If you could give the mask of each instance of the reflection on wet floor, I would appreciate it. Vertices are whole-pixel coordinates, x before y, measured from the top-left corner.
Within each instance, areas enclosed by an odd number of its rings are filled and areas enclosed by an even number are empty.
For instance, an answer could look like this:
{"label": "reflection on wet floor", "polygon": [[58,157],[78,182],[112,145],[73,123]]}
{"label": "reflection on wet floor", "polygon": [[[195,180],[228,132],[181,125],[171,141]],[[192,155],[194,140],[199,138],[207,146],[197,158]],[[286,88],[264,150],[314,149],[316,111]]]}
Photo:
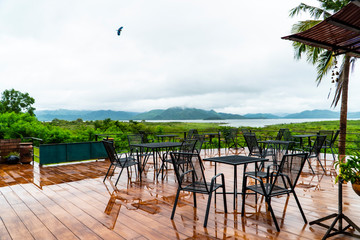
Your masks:
{"label": "reflection on wet floor", "polygon": [[[30,164],[0,165],[0,206],[1,210],[0,235],[4,225],[7,233],[12,236],[11,226],[15,226],[22,222],[26,225],[26,219],[39,220],[37,230],[51,231],[54,236],[61,238],[59,229],[68,229],[70,235],[75,233],[75,238],[85,238],[94,234],[95,238],[128,239],[138,238],[157,239],[284,239],[319,239],[326,231],[318,226],[311,226],[304,224],[293,197],[283,196],[272,200],[273,207],[282,232],[277,233],[263,198],[259,196],[256,203],[254,195],[247,195],[245,217],[242,219],[240,210],[224,214],[221,195],[216,204],[213,200],[207,229],[202,228],[207,197],[198,193],[198,208],[193,208],[193,197],[191,193],[181,192],[179,203],[174,220],[170,220],[171,211],[174,203],[177,186],[173,170],[169,171],[164,180],[157,181],[153,171],[153,164],[149,165],[142,177],[142,182],[133,174],[131,178],[127,178],[127,174],[122,175],[119,183],[115,188],[114,184],[118,170],[112,178],[103,179],[109,166],[109,161],[95,161],[85,163],[59,166],[45,167]],[[300,177],[296,191],[309,222],[337,211],[337,187],[334,183],[335,175],[331,168],[331,161],[327,166],[327,175],[314,163],[317,174],[313,175],[307,165]],[[360,211],[358,207],[360,199],[352,190],[350,185],[344,185],[344,210],[352,220],[357,221]],[[230,191],[233,186],[233,168],[225,165],[218,165],[218,172],[224,172],[226,176],[226,184]],[[213,176],[214,166],[205,161],[206,173],[208,177]],[[35,234],[30,226],[23,226],[22,231],[29,231],[31,236]],[[49,226],[48,218],[57,223],[53,226]],[[228,207],[233,200],[231,195],[228,195]],[[239,168],[239,176],[242,176],[242,168]],[[243,178],[239,177],[239,187]],[[238,207],[241,206],[241,198],[238,202]],[[342,239],[351,239],[340,235]],[[39,209],[39,215],[35,212]],[[19,210],[20,205],[23,209]]]}
{"label": "reflection on wet floor", "polygon": [[10,186],[15,184],[19,184],[32,183],[41,188],[44,186],[74,181],[77,181],[90,178],[95,178],[100,177],[105,175],[107,168],[105,167],[109,164],[100,160],[98,161],[94,161],[78,164],[57,165],[53,166],[39,166],[39,164],[35,162],[28,164],[0,164],[0,187],[6,186]]}

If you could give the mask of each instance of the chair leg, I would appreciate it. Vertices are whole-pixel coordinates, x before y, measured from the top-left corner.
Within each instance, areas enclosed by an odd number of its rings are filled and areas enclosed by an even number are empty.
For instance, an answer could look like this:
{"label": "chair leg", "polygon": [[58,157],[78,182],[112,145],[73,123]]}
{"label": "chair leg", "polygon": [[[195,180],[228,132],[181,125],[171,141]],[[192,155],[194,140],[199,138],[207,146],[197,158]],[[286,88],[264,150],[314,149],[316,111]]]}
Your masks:
{"label": "chair leg", "polygon": [[209,213],[211,202],[213,192],[211,191],[208,197],[208,201],[206,211],[204,222],[204,223],[203,227],[206,228],[207,226],[208,219]]}
{"label": "chair leg", "polygon": [[270,199],[267,197],[265,197],[265,200],[268,206],[268,210],[270,211],[272,217],[276,228],[279,233],[280,231],[280,230],[279,226],[277,222],[277,220],[274,213],[270,203]]}
{"label": "chair leg", "polygon": [[115,187],[117,185],[119,180],[120,180],[120,177],[124,169],[124,168],[123,166],[119,174],[119,175],[115,184]]}
{"label": "chair leg", "polygon": [[197,208],[197,205],[196,194],[194,191],[193,193],[194,207]]}
{"label": "chair leg", "polygon": [[173,220],[176,208],[177,205],[180,192],[180,188],[178,188],[174,204],[171,216],[171,218],[169,219]]}
{"label": "chair leg", "polygon": [[309,160],[309,158],[306,159],[313,174],[315,174],[315,173],[313,169]]}
{"label": "chair leg", "polygon": [[300,211],[302,216],[305,223],[306,225],[307,221],[307,220],[302,208],[300,203],[294,190],[292,191],[295,199]]}
{"label": "chair leg", "polygon": [[245,208],[246,190],[246,183],[247,179],[245,176],[243,179],[242,197],[242,205],[241,216],[244,217]]}
{"label": "chair leg", "polygon": [[[106,178],[108,175],[110,171],[112,166],[113,166],[112,162],[111,165],[110,165],[106,174],[103,180],[104,183],[106,179]],[[116,167],[117,166],[115,166],[114,171]]]}
{"label": "chair leg", "polygon": [[325,174],[326,174],[326,171],[321,162],[319,157],[320,153],[317,157],[317,161],[321,164],[320,165],[322,168]]}
{"label": "chair leg", "polygon": [[[222,179],[223,196],[224,206],[224,212],[227,213],[227,204],[226,195],[226,191],[224,179]],[[216,199],[216,191],[215,193],[215,201]]]}

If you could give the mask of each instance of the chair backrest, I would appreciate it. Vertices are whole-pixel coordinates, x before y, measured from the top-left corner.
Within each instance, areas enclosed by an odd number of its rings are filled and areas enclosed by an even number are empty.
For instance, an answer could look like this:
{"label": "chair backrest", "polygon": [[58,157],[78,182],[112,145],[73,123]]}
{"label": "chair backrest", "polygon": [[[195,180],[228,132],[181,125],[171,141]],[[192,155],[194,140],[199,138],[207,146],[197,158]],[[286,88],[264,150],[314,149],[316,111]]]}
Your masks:
{"label": "chair backrest", "polygon": [[196,153],[200,154],[201,152],[201,151],[203,144],[204,140],[204,136],[202,135],[197,134],[199,135],[195,136],[196,142],[194,148],[194,153]]}
{"label": "chair backrest", "polygon": [[251,130],[250,130],[246,128],[242,128],[241,131],[243,134],[247,134],[251,133]]}
{"label": "chair backrest", "polygon": [[187,139],[191,139],[195,137],[197,134],[198,136],[198,130],[196,129],[190,129],[187,134],[186,137]]}
{"label": "chair backrest", "polygon": [[282,128],[281,130],[280,128],[275,139],[277,140],[281,140],[283,137],[285,131],[289,131],[289,129]]}
{"label": "chair backrest", "polygon": [[326,136],[326,137],[325,141],[326,145],[330,145],[331,142],[333,137],[334,131],[330,130],[320,130],[318,133],[318,135],[322,135]]}
{"label": "chair backrest", "polygon": [[336,141],[338,136],[340,132],[340,130],[337,130],[333,136],[333,137],[331,141],[331,146],[333,146],[335,142]]}
{"label": "chair backrest", "polygon": [[224,135],[225,141],[228,145],[229,144],[231,143],[236,144],[237,130],[237,128],[232,128]]}
{"label": "chair backrest", "polygon": [[140,149],[139,147],[135,147],[131,145],[134,144],[139,144],[143,143],[143,136],[140,134],[134,134],[130,135],[127,135],[128,141],[129,146],[130,150],[131,153],[135,153],[137,150],[141,150]]}
{"label": "chair backrest", "polygon": [[310,155],[311,157],[315,156],[319,156],[317,155],[319,154],[321,150],[323,145],[324,145],[326,138],[326,136],[324,135],[317,135],[317,136],[314,143],[313,144],[310,151]]}
{"label": "chair backrest", "polygon": [[287,154],[283,155],[281,162],[273,180],[273,189],[271,190],[275,190],[274,186],[279,186],[283,188],[289,188],[289,184],[292,189],[294,189],[296,185],[301,173],[306,160],[308,156],[308,153],[299,153],[295,154]]}
{"label": "chair backrest", "polygon": [[103,143],[108,156],[109,160],[113,163],[119,162],[119,158],[117,153],[114,147],[113,142],[104,140],[102,141]]}
{"label": "chair backrest", "polygon": [[182,143],[179,150],[181,152],[193,153],[197,142],[199,140],[195,139],[185,139]]}
{"label": "chair backrest", "polygon": [[283,139],[286,141],[293,141],[294,139],[290,131],[288,130],[290,129],[285,129],[283,132]]}
{"label": "chair backrest", "polygon": [[251,133],[249,134],[244,134],[245,141],[248,147],[249,151],[249,156],[262,156],[262,149],[259,147],[257,139],[255,133]]}
{"label": "chair backrest", "polygon": [[[192,190],[196,192],[209,192],[209,187],[207,183],[206,185],[206,180],[204,172],[204,167],[199,154],[195,153],[171,152],[170,154],[173,165],[179,186],[182,189],[186,189],[189,185]],[[187,171],[191,171],[191,174],[182,175]]]}
{"label": "chair backrest", "polygon": [[140,129],[139,134],[140,134],[142,139],[142,143],[148,143],[149,141],[148,136],[149,134],[144,131],[141,131]]}

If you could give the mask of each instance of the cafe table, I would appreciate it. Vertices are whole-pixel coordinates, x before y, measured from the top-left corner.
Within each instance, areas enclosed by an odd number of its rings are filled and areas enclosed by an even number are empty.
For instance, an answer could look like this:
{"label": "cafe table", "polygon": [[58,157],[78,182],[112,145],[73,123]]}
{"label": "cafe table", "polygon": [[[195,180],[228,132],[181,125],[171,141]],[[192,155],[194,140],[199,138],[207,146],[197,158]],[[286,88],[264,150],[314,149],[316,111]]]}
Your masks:
{"label": "cafe table", "polygon": [[310,147],[311,145],[311,137],[315,137],[318,135],[316,134],[302,134],[298,135],[292,135],[292,137],[297,138],[301,139],[300,140],[300,147],[303,148],[303,140],[304,138],[308,138],[308,143]]}
{"label": "cafe table", "polygon": [[259,170],[258,167],[258,163],[268,161],[268,159],[249,156],[239,155],[229,155],[225,156],[213,157],[208,158],[204,158],[203,160],[215,163],[215,176],[217,173],[217,163],[224,164],[232,165],[234,168],[234,172],[233,177],[234,181],[233,192],[226,192],[226,194],[233,194],[234,196],[233,205],[234,211],[237,207],[237,196],[238,194],[242,194],[242,192],[238,192],[237,185],[237,166],[240,165],[244,165],[243,176],[245,176],[246,168],[248,164],[250,164],[254,163],[256,171]]}
{"label": "cafe table", "polygon": [[[130,145],[134,147],[138,147],[141,149],[146,149],[146,152],[152,151],[153,155],[154,163],[154,172],[156,173],[156,177],[158,177],[158,159],[162,160],[161,152],[164,150],[166,153],[170,150],[180,146],[183,144],[180,142],[152,142],[150,143],[146,143],[132,144]],[[148,159],[146,158],[142,160],[139,156],[139,152],[138,152],[139,172],[140,176],[144,169]]]}
{"label": "cafe table", "polygon": [[177,137],[179,136],[176,134],[159,134],[161,135],[156,135],[157,138],[162,140],[160,141],[163,142],[164,142],[165,139],[168,139],[174,141],[176,136]]}
{"label": "cafe table", "polygon": [[266,149],[268,149],[272,147],[274,150],[274,157],[273,159],[274,163],[277,163],[277,158],[278,152],[279,154],[281,150],[285,150],[285,154],[287,154],[289,146],[292,143],[294,143],[294,141],[276,140],[266,140],[262,141],[259,141],[259,143],[261,143],[265,145],[266,147]]}

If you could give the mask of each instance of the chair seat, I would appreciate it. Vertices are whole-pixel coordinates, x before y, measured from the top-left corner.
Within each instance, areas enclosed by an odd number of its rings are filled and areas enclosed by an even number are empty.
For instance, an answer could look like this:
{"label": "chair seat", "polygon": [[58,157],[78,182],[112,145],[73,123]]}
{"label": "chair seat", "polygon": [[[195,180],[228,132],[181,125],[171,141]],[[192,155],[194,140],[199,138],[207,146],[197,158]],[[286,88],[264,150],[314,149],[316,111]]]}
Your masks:
{"label": "chair seat", "polygon": [[255,171],[251,172],[247,172],[244,174],[252,176],[256,176],[260,178],[267,178],[268,176],[267,172],[259,171],[255,172]]}
{"label": "chair seat", "polygon": [[116,163],[116,165],[118,165],[122,167],[129,167],[135,165],[139,164],[138,163],[134,157],[128,157],[126,158],[120,158],[119,161],[121,163]]}
{"label": "chair seat", "polygon": [[[260,184],[253,185],[246,187],[249,189],[253,191],[262,195],[268,195],[272,186],[272,184],[266,183],[264,184],[265,190],[266,191],[268,192],[266,193],[265,194]],[[271,195],[271,196],[275,196],[285,194],[290,192],[288,189],[275,185],[272,190]]]}
{"label": "chair seat", "polygon": [[[208,182],[206,182],[206,186],[203,182],[195,182],[188,185],[184,186],[183,186],[182,190],[187,191],[189,191],[199,193],[204,193],[208,194],[208,189],[210,189],[210,185],[212,185]],[[223,184],[214,184],[214,188],[213,191],[223,186],[221,185]]]}

